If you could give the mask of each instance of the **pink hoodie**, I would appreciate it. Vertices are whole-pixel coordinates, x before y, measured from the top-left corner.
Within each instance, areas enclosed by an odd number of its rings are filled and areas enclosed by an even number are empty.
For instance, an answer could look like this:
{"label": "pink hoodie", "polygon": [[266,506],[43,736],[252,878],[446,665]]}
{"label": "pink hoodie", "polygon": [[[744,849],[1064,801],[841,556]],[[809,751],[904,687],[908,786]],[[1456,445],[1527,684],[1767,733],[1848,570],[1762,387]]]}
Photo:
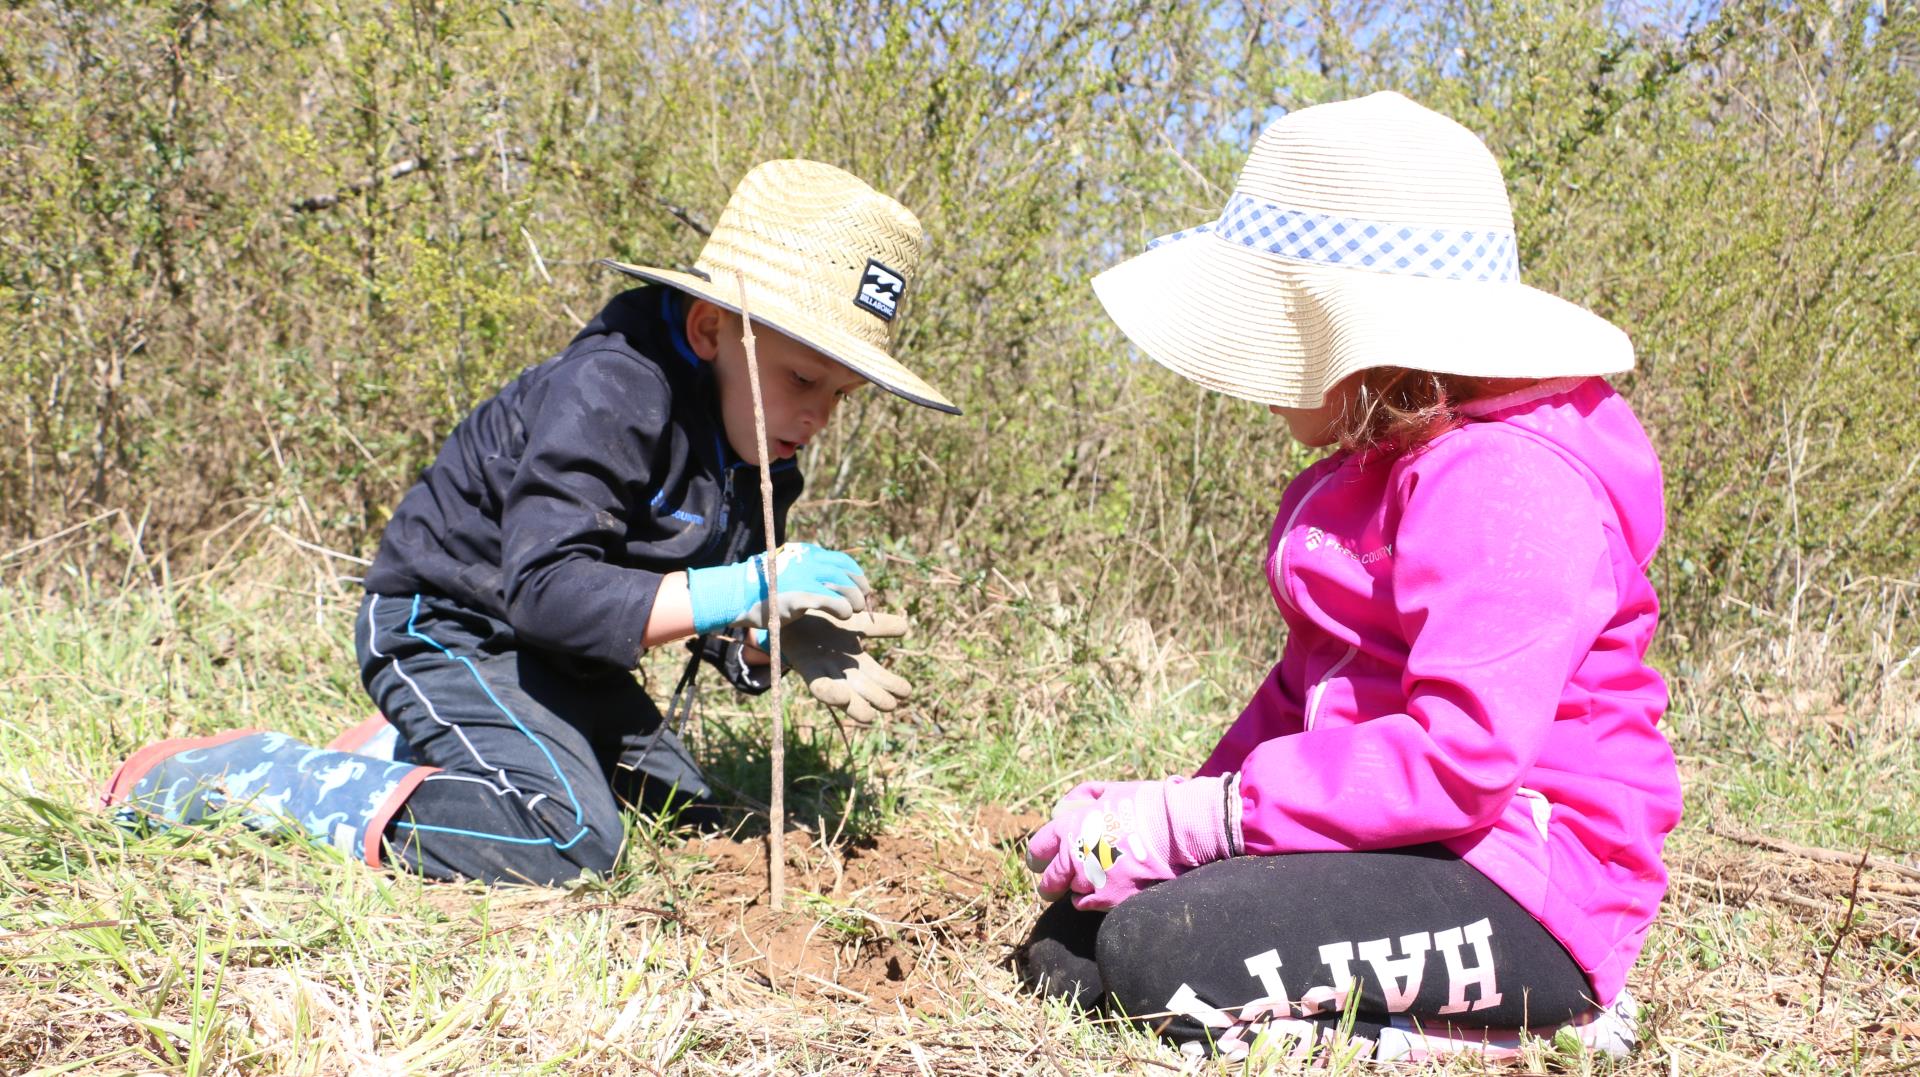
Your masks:
{"label": "pink hoodie", "polygon": [[1667,886],[1660,851],[1682,808],[1673,752],[1656,725],[1668,702],[1664,682],[1643,659],[1657,619],[1657,599],[1645,573],[1664,526],[1662,481],[1657,459],[1631,409],[1603,378],[1554,381],[1471,407],[1469,422],[1404,455],[1336,453],[1301,472],[1285,490],[1270,543],[1267,573],[1289,634],[1281,660],[1198,773],[1241,772],[1244,848],[1253,854],[1380,849],[1440,841],[1499,885],[1550,929],[1588,974],[1600,1003],[1610,1003],[1621,989]]}

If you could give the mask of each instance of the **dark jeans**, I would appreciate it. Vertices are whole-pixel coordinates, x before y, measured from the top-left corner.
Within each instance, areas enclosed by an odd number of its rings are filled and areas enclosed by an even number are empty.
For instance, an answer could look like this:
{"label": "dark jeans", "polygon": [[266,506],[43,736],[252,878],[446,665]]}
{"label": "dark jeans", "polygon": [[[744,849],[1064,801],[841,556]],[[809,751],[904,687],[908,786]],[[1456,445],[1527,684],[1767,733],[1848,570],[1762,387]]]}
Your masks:
{"label": "dark jeans", "polygon": [[1045,910],[1016,959],[1021,978],[1038,990],[1116,1009],[1179,1042],[1207,1039],[1202,1013],[1216,1009],[1231,1019],[1252,1002],[1277,1002],[1295,1015],[1333,1022],[1348,1011],[1359,1024],[1386,1024],[1395,1014],[1411,1017],[1430,1030],[1444,1027],[1517,1028],[1559,1024],[1595,1008],[1587,979],[1556,938],[1487,878],[1437,845],[1388,851],[1241,857],[1205,866],[1141,892],[1104,914],[1081,912],[1064,900]]}
{"label": "dark jeans", "polygon": [[418,762],[442,769],[422,782],[391,825],[386,838],[409,868],[430,877],[552,884],[569,881],[586,869],[605,875],[617,859],[623,838],[623,805],[660,811],[670,799],[703,801],[711,794],[701,774],[640,684],[626,671],[586,665],[519,644],[511,626],[443,599],[368,595],[356,622],[356,641],[363,681],[374,702],[409,743]]}

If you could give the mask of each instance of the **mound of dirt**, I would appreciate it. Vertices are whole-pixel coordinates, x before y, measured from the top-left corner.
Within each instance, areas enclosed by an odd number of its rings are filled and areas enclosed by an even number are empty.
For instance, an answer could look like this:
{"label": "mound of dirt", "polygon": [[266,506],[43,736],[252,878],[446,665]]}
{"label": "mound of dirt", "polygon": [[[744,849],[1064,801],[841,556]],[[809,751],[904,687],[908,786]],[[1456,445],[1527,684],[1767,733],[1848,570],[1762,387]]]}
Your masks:
{"label": "mound of dirt", "polygon": [[978,955],[982,947],[1013,943],[1026,926],[1027,894],[1008,884],[1007,852],[1045,819],[984,807],[957,829],[943,826],[940,841],[912,834],[888,834],[860,844],[836,846],[794,832],[787,840],[786,909],[776,912],[769,905],[766,838],[739,840],[718,837],[688,842],[679,854],[706,858],[711,867],[697,877],[704,897],[687,915],[686,925],[705,936],[720,958],[757,982],[789,992],[862,1004],[892,1012],[897,1004],[912,1007],[916,990],[930,987],[956,949]]}

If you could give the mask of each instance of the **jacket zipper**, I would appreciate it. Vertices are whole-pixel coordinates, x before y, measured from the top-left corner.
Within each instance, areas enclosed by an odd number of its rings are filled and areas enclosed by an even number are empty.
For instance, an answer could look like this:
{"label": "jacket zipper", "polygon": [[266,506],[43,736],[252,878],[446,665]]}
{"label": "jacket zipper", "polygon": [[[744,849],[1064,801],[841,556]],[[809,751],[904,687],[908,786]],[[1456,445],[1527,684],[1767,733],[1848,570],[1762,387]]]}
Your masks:
{"label": "jacket zipper", "polygon": [[[734,468],[723,466],[723,486],[718,527],[715,538],[725,542],[730,534],[731,519],[733,511],[734,489]],[[722,553],[722,563],[730,563],[736,560],[733,542],[727,541]]]}
{"label": "jacket zipper", "polygon": [[1323,695],[1329,681],[1350,663],[1357,653],[1357,647],[1349,646],[1343,655],[1323,674],[1309,694],[1304,720],[1304,730],[1312,730],[1316,722]]}
{"label": "jacket zipper", "polygon": [[[713,538],[706,544],[709,549],[729,532],[735,508],[740,507],[735,505],[735,473],[744,469],[751,469],[752,465],[742,462],[729,465],[723,462],[723,485],[716,530]],[[741,534],[734,536],[727,542],[723,551],[722,563],[732,563],[740,560],[744,551],[740,548],[741,540],[750,536],[749,528]],[[758,508],[757,501],[745,507],[750,513]],[[776,466],[775,471],[784,471],[793,466],[790,461],[787,468]],[[754,490],[757,495],[757,485]]]}
{"label": "jacket zipper", "polygon": [[1525,799],[1528,803],[1532,823],[1543,842],[1549,839],[1549,833],[1552,804],[1542,792],[1525,787],[1518,787],[1515,793],[1516,798]]}
{"label": "jacket zipper", "polygon": [[1302,612],[1290,594],[1290,578],[1287,573],[1287,558],[1291,532],[1305,507],[1322,486],[1342,469],[1336,467],[1314,483],[1296,506],[1281,531],[1281,539],[1276,559],[1279,578],[1278,593],[1285,602],[1297,612]]}

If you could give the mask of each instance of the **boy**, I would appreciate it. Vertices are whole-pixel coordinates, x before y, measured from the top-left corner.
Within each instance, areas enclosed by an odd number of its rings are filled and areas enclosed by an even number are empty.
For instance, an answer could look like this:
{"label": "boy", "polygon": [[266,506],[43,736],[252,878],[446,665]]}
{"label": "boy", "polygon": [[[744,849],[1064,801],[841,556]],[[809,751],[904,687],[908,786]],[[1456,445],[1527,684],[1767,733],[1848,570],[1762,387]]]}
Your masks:
{"label": "boy", "polygon": [[[768,622],[755,421],[738,308],[743,280],[756,334],[778,532],[802,485],[795,454],[827,425],[839,400],[869,381],[916,403],[955,414],[958,409],[890,355],[894,323],[923,251],[920,223],[907,209],[832,166],[790,159],[757,166],[738,185],[690,274],[607,262],[650,284],[616,296],[560,355],[527,371],[464,419],[394,513],[369,572],[355,638],[365,686],[396,734],[398,752],[353,753],[379,719],[321,749],[258,730],[163,742],[139,751],[116,773],[105,798],[170,822],[190,822],[225,804],[245,804],[262,827],[289,820],[376,867],[386,842],[409,869],[434,877],[552,884],[612,868],[622,840],[621,803],[658,811],[677,798],[685,818],[711,813],[709,787],[632,673],[646,649],[697,634],[742,690],[759,690],[740,640],[713,646],[713,633],[743,633]],[[885,710],[908,687],[863,655],[859,634],[900,634],[865,622],[835,623],[866,609],[866,576],[847,554],[793,543],[780,551],[778,610],[817,697],[840,706],[870,700]]]}

